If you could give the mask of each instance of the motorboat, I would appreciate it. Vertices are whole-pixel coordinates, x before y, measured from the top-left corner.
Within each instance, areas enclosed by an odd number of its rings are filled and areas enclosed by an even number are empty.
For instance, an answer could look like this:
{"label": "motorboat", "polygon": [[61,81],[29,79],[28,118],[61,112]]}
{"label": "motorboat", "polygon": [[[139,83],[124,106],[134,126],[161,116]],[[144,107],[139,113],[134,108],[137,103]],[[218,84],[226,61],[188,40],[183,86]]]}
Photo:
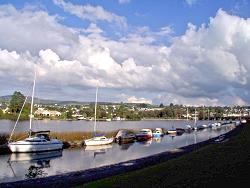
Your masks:
{"label": "motorboat", "polygon": [[156,128],[153,132],[153,137],[162,137],[164,134],[162,128]]}
{"label": "motorboat", "polygon": [[176,134],[178,135],[182,135],[185,131],[185,129],[181,128],[176,128]]}
{"label": "motorboat", "polygon": [[141,129],[136,135],[136,139],[138,140],[142,140],[149,139],[153,137],[153,134],[151,129]]}
{"label": "motorboat", "polygon": [[134,141],[135,137],[136,138],[135,134],[130,131],[123,129],[124,130],[119,130],[115,137],[115,141],[120,143],[121,142],[129,142]]}
{"label": "motorboat", "polygon": [[60,141],[56,139],[51,139],[49,136],[49,132],[51,131],[40,131],[36,132],[31,132],[29,137],[23,140],[18,141],[9,143],[8,146],[13,153],[30,152],[40,152],[57,150],[61,150],[63,146],[63,143]]}
{"label": "motorboat", "polygon": [[175,129],[169,129],[168,131],[167,129],[167,134],[177,134],[177,130]]}

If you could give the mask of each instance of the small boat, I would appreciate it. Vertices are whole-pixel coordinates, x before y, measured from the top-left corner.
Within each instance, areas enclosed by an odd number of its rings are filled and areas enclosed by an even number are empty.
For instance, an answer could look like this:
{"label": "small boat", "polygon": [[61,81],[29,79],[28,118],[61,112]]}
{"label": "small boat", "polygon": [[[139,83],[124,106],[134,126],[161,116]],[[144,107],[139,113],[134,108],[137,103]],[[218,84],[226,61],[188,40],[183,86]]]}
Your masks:
{"label": "small boat", "polygon": [[63,145],[62,141],[56,139],[52,139],[48,136],[50,131],[40,131],[36,132],[32,131],[32,120],[34,116],[33,113],[34,92],[35,88],[36,78],[36,73],[35,73],[33,85],[31,103],[30,111],[29,134],[28,138],[19,141],[13,142],[11,142],[11,139],[22,111],[25,104],[27,100],[27,97],[26,97],[22,107],[9,139],[8,144],[9,149],[14,153],[31,152],[40,152],[56,150],[61,150],[63,146]]}
{"label": "small boat", "polygon": [[185,129],[181,128],[176,128],[176,131],[178,136],[183,134],[185,131]]}
{"label": "small boat", "polygon": [[167,129],[167,134],[177,134],[177,130],[173,128],[168,130]]}
{"label": "small boat", "polygon": [[110,144],[112,143],[114,139],[112,138],[108,138],[102,134],[96,134],[93,138],[85,140],[84,141],[84,145],[88,146],[92,146],[103,145]]}
{"label": "small boat", "polygon": [[164,134],[162,128],[156,128],[153,132],[153,137],[162,137]]}
{"label": "small boat", "polygon": [[94,137],[86,140],[84,140],[84,145],[89,146],[101,145],[110,144],[112,143],[114,139],[112,138],[108,138],[102,134],[96,134],[96,122],[97,106],[97,102],[98,86],[96,89],[95,105],[95,109],[94,126]]}
{"label": "small boat", "polygon": [[243,123],[247,123],[246,119],[243,119],[239,122]]}
{"label": "small boat", "polygon": [[139,131],[136,135],[136,139],[138,140],[142,140],[149,139],[153,137],[153,134],[151,129],[143,129]]}
{"label": "small boat", "polygon": [[127,130],[126,130],[122,129],[124,130],[119,130],[115,137],[115,142],[119,142],[119,143],[123,142],[127,142],[134,141],[135,137],[136,138],[135,134]]}

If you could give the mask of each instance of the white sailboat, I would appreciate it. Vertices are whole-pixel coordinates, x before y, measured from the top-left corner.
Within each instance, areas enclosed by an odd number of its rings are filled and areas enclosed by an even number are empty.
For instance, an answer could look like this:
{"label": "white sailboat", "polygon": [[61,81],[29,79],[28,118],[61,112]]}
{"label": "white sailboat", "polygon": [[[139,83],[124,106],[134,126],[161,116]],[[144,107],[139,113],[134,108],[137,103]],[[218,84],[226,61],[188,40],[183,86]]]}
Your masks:
{"label": "white sailboat", "polygon": [[97,105],[97,100],[98,90],[98,86],[96,89],[95,107],[95,111],[94,128],[94,137],[90,139],[84,140],[84,145],[89,146],[103,145],[110,144],[112,143],[114,139],[112,138],[108,138],[102,134],[96,134],[96,121]]}
{"label": "white sailboat", "polygon": [[19,115],[16,122],[9,139],[8,144],[9,149],[14,153],[33,152],[51,151],[54,150],[61,150],[63,146],[62,142],[56,139],[52,139],[48,136],[50,131],[43,131],[33,132],[32,129],[33,109],[34,95],[36,80],[36,72],[35,74],[32,92],[31,107],[30,114],[29,131],[29,135],[26,139],[14,142],[11,141],[12,135],[13,137],[14,130],[20,117],[20,115],[27,99],[27,96],[22,107]]}

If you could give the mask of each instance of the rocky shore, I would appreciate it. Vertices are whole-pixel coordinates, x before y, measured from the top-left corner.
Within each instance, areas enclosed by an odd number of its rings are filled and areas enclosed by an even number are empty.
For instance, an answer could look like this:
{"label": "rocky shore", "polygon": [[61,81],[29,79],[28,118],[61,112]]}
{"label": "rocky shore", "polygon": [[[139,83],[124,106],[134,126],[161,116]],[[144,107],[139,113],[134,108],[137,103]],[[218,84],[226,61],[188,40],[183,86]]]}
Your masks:
{"label": "rocky shore", "polygon": [[183,155],[184,154],[189,153],[198,149],[204,146],[211,144],[223,142],[229,140],[233,136],[239,133],[244,125],[240,125],[231,131],[227,133],[223,134],[223,139],[221,139],[221,136],[216,137],[199,143],[187,146],[164,152],[154,155],[134,160],[123,162],[117,164],[109,165],[101,167],[85,170],[67,173],[46,177],[41,178],[24,180],[13,182],[5,183],[1,183],[0,186],[1,188],[8,187],[67,187],[82,184],[96,180],[130,171],[141,169],[150,166],[161,163],[166,161]]}

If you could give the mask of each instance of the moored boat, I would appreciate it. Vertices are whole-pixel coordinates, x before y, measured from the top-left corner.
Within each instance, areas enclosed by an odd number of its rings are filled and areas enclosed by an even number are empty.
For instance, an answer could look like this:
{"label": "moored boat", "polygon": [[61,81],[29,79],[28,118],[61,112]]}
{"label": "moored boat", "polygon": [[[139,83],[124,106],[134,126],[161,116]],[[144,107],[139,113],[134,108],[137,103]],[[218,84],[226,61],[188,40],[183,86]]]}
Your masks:
{"label": "moored boat", "polygon": [[160,137],[164,135],[162,128],[156,128],[153,132],[153,137]]}
{"label": "moored boat", "polygon": [[136,138],[135,134],[127,130],[123,129],[124,130],[119,130],[115,137],[115,141],[118,142],[127,142],[134,141],[135,137]]}
{"label": "moored boat", "polygon": [[88,146],[92,146],[103,145],[110,144],[112,143],[114,139],[112,138],[108,138],[105,136],[101,134],[96,134],[94,137],[86,140],[84,140],[84,145]]}
{"label": "moored boat", "polygon": [[57,150],[61,150],[63,146],[63,143],[60,141],[56,139],[51,139],[49,136],[49,131],[40,131],[38,132],[32,132],[30,136],[24,140],[22,140],[14,142],[10,142],[8,145],[8,146],[13,153],[30,152],[39,152]]}
{"label": "moored boat", "polygon": [[108,138],[102,134],[96,134],[96,122],[97,106],[97,100],[98,90],[98,86],[96,89],[95,105],[95,109],[94,126],[94,137],[89,139],[84,140],[84,145],[89,146],[101,145],[110,144],[112,143],[114,139],[112,138]]}
{"label": "moored boat", "polygon": [[153,134],[151,129],[143,129],[139,131],[136,135],[136,139],[139,140],[149,139],[153,137]]}
{"label": "moored boat", "polygon": [[55,139],[51,139],[49,136],[49,131],[43,131],[33,132],[32,129],[32,120],[34,116],[33,113],[33,109],[34,95],[36,79],[36,71],[35,73],[33,85],[31,102],[29,120],[29,133],[28,138],[18,141],[11,141],[13,134],[20,117],[22,111],[27,100],[27,97],[26,97],[18,117],[11,134],[8,142],[8,146],[11,151],[11,152],[15,153],[30,152],[40,152],[56,150],[61,150],[63,146],[63,143],[59,140]]}

